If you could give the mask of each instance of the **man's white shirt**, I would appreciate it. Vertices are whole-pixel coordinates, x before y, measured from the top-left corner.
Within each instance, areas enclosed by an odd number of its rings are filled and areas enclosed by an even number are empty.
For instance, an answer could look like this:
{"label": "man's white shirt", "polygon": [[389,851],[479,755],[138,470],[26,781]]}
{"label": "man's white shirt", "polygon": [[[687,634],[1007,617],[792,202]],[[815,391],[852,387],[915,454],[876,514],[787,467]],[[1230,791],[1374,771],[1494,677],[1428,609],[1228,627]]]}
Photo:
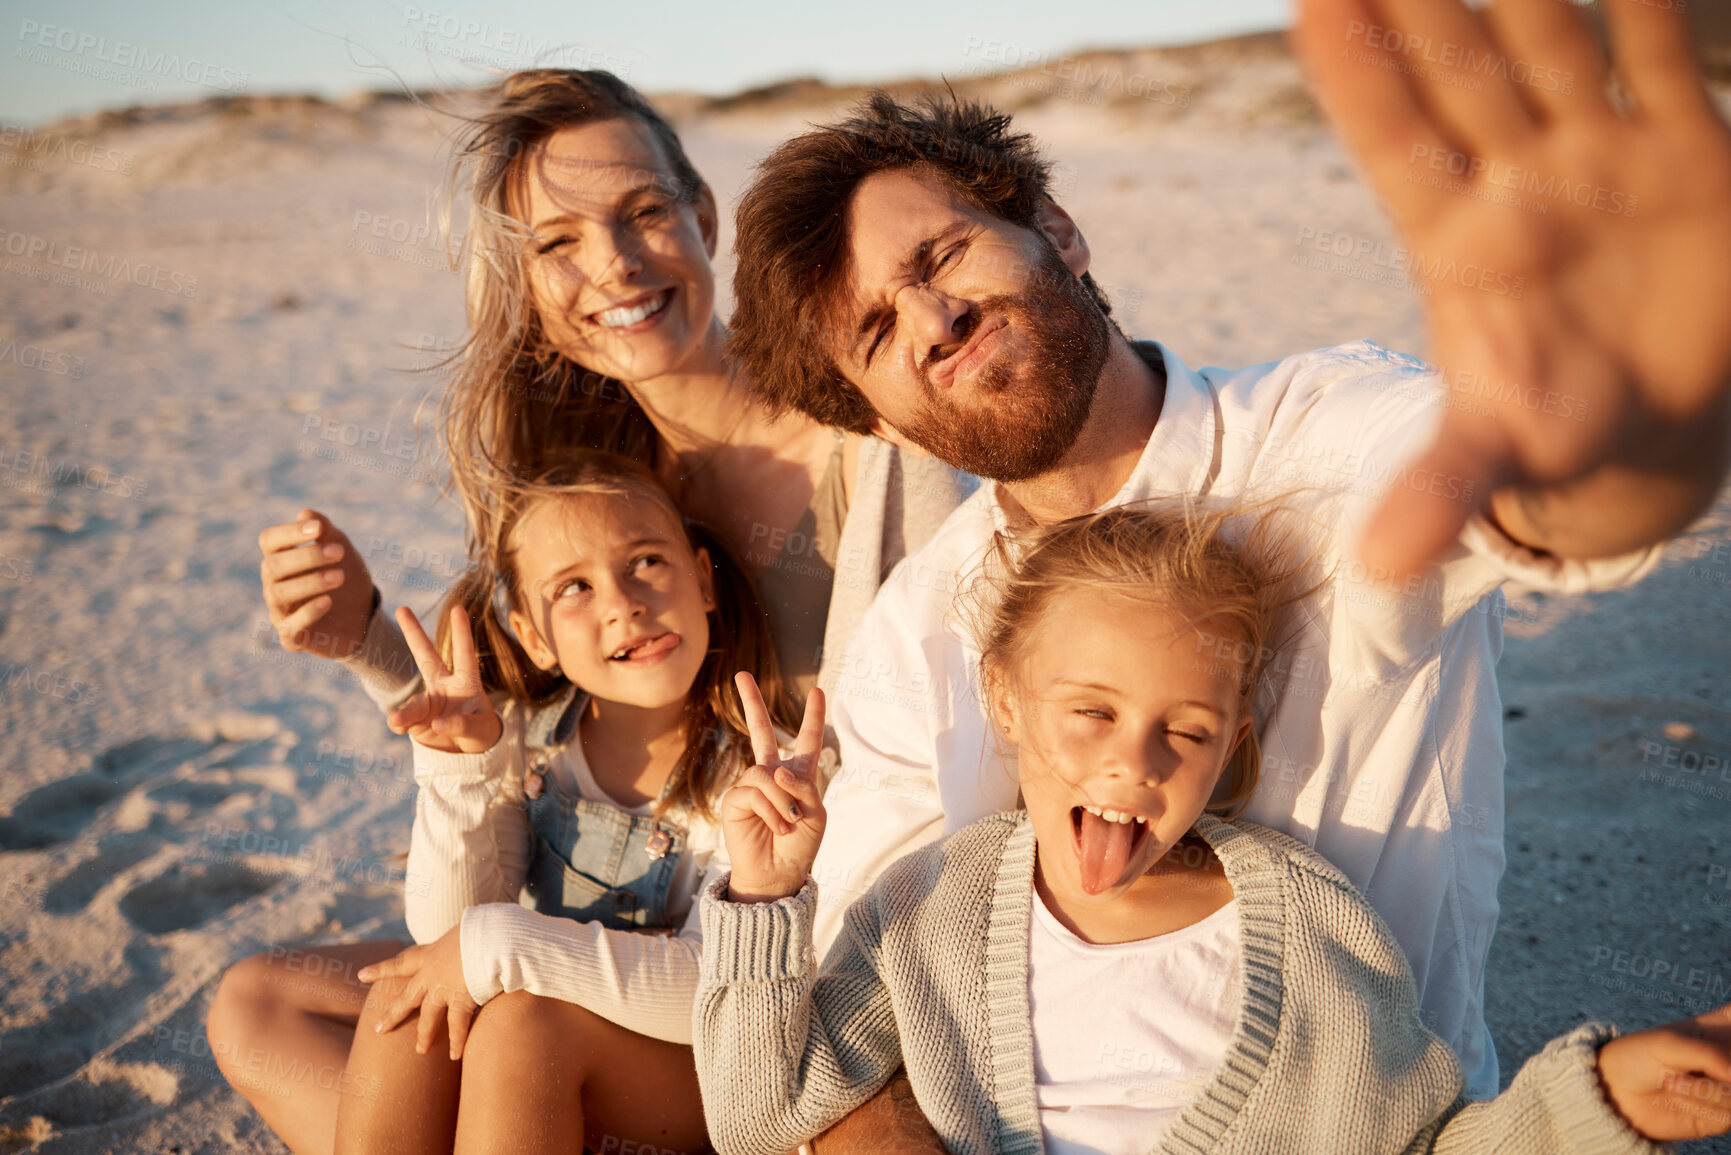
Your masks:
{"label": "man's white shirt", "polygon": [[[1307,548],[1330,578],[1294,611],[1255,707],[1263,758],[1260,785],[1243,817],[1304,840],[1343,870],[1390,925],[1411,963],[1425,1021],[1460,1056],[1472,1098],[1496,1094],[1499,1072],[1483,1019],[1483,982],[1504,862],[1502,713],[1496,678],[1505,578],[1563,593],[1632,582],[1652,564],[1659,550],[1598,562],[1562,560],[1528,551],[1476,516],[1435,571],[1392,591],[1351,556],[1359,534],[1389,486],[1405,485],[1469,501],[1466,483],[1408,467],[1432,435],[1448,395],[1421,363],[1364,341],[1248,368],[1190,370],[1165,346],[1138,346],[1165,361],[1166,387],[1159,419],[1130,479],[1107,506],[1162,496],[1216,502],[1277,498],[1313,520]],[[839,931],[841,912],[896,858],[1018,801],[1014,760],[1003,753],[979,703],[976,651],[955,596],[973,591],[990,541],[1006,522],[990,483],[955,511],[931,541],[896,567],[853,638],[830,703],[842,765],[827,791],[827,833],[812,872],[822,897],[814,934],[821,954]],[[1234,639],[1197,636],[1198,660],[1230,661]]]}

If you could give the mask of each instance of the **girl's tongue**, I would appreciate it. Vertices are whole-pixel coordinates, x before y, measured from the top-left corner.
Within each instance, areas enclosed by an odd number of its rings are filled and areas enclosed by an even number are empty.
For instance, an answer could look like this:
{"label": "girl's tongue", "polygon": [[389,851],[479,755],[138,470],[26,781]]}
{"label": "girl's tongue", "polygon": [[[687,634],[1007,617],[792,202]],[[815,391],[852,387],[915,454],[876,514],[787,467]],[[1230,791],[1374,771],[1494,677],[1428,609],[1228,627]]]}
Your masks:
{"label": "girl's tongue", "polygon": [[1139,834],[1146,826],[1136,821],[1125,823],[1109,821],[1079,806],[1072,809],[1072,819],[1076,834],[1081,884],[1089,895],[1098,895],[1119,882],[1125,871]]}

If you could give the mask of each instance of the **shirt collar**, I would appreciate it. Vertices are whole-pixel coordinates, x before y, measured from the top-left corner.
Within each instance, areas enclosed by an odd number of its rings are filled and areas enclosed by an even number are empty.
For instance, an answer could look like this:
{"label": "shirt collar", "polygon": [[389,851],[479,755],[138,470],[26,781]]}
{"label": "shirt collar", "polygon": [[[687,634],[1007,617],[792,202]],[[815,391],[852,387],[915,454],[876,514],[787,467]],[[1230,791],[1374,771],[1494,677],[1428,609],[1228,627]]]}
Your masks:
{"label": "shirt collar", "polygon": [[[1218,435],[1217,402],[1207,382],[1161,342],[1131,342],[1132,349],[1152,368],[1164,366],[1166,381],[1161,409],[1153,431],[1128,480],[1101,508],[1109,508],[1149,498],[1174,495],[1203,496],[1218,466]],[[997,494],[997,483],[990,483],[993,518],[997,529],[1004,532],[1009,524]]]}

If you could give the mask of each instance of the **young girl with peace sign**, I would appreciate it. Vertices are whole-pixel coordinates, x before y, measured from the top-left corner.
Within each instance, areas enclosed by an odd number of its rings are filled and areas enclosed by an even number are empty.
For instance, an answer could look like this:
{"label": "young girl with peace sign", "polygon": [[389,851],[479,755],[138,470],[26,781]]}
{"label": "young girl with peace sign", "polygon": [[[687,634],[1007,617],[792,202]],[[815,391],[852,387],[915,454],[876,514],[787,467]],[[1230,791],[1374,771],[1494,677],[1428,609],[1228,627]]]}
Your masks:
{"label": "young girl with peace sign", "polygon": [[[459,584],[434,644],[407,608],[397,615],[423,678],[422,690],[388,716],[390,727],[413,738],[419,792],[407,868],[405,914],[417,946],[359,972],[374,988],[359,1021],[347,1071],[357,1085],[381,1088],[378,1096],[345,1095],[338,1111],[337,1149],[462,1149],[498,1143],[513,1150],[703,1149],[705,1133],[689,1041],[701,938],[692,903],[700,885],[726,871],[715,801],[749,761],[748,729],[760,762],[775,758],[776,728],[793,729],[762,611],[743,575],[714,539],[686,523],[648,469],[611,454],[571,450],[513,495],[502,511],[490,566],[474,568]],[[736,670],[754,674],[770,692],[743,714],[729,683]],[[815,706],[802,735],[821,745],[821,706]]]}
{"label": "young girl with peace sign", "polygon": [[1022,808],[989,816],[896,861],[845,913],[841,932],[820,964],[811,941],[820,888],[809,876],[828,819],[807,760],[779,761],[764,710],[747,712],[760,765],[742,775],[720,804],[731,872],[702,891],[703,959],[694,1020],[699,1077],[713,1142],[728,1155],[778,1155],[860,1108],[902,1067],[944,1151],[1066,1154],[1356,1152],[1659,1155],[1665,1142],[1731,1131],[1731,1006],[1631,1035],[1591,1022],[1549,1043],[1495,1100],[1467,1103],[1459,1060],[1422,1020],[1410,967],[1386,923],[1338,870],[1297,840],[1233,816],[1255,791],[1261,760],[1252,710],[1267,666],[1281,647],[1275,624],[1299,574],[1272,521],[1250,529],[1226,514],[1124,506],[1063,522],[999,548],[973,608],[988,707],[1016,761]]}

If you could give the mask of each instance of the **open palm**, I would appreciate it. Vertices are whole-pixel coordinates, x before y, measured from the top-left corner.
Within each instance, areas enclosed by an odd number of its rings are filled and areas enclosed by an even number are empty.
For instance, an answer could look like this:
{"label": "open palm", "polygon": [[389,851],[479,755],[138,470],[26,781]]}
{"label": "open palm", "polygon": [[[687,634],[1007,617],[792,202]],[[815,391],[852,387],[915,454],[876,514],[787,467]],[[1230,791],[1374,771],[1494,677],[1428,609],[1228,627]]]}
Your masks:
{"label": "open palm", "polygon": [[[1439,438],[1419,466],[1462,482],[1453,491],[1474,493],[1518,539],[1566,556],[1603,556],[1651,544],[1677,533],[1709,504],[1725,469],[1731,425],[1731,139],[1701,79],[1678,2],[1604,0],[1623,99],[1608,94],[1606,65],[1582,10],[1561,0],[1502,0],[1476,11],[1455,0],[1303,0],[1296,41],[1331,116],[1361,162],[1412,251],[1412,278],[1424,284],[1432,355],[1450,392]],[[1391,495],[1369,532],[1365,559],[1404,573],[1435,557],[1458,533],[1473,507],[1402,486]]]}

